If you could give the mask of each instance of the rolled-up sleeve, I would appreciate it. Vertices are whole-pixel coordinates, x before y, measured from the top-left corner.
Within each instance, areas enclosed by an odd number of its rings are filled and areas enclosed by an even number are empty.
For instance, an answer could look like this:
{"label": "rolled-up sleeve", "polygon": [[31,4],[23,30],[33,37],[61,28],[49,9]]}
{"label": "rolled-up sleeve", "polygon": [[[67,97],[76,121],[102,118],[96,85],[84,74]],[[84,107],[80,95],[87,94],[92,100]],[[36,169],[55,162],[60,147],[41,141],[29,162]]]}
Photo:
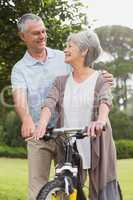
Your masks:
{"label": "rolled-up sleeve", "polygon": [[105,83],[102,79],[101,87],[99,93],[98,97],[99,95],[99,104],[104,103],[109,107],[110,110],[112,107],[112,101],[113,97],[111,92],[111,88],[108,83]]}

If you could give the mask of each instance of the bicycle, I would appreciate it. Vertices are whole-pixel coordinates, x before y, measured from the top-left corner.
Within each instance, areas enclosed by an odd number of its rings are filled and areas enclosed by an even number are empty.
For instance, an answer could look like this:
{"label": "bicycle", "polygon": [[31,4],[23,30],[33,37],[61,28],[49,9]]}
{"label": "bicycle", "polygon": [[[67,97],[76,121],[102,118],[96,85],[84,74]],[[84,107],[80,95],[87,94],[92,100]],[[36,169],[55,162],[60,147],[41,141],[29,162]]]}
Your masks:
{"label": "bicycle", "polygon": [[37,197],[37,200],[87,200],[83,191],[82,178],[82,160],[76,148],[75,143],[72,143],[72,138],[79,139],[83,138],[87,136],[86,132],[86,128],[78,128],[74,129],[66,128],[60,128],[58,129],[49,129],[45,135],[43,139],[48,140],[52,139],[57,140],[57,138],[63,137],[63,139],[59,140],[58,141],[62,142],[65,155],[64,161],[56,166],[55,173],[55,178],[42,187]]}

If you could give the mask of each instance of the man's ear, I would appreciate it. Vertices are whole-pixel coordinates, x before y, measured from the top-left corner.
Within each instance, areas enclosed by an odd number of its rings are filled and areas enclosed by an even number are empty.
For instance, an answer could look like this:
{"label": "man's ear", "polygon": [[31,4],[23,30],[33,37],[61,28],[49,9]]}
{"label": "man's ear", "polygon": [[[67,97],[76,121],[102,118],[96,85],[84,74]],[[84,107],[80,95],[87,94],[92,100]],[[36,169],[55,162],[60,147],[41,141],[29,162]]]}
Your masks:
{"label": "man's ear", "polygon": [[24,33],[22,32],[18,32],[18,34],[22,41],[26,40],[24,38]]}

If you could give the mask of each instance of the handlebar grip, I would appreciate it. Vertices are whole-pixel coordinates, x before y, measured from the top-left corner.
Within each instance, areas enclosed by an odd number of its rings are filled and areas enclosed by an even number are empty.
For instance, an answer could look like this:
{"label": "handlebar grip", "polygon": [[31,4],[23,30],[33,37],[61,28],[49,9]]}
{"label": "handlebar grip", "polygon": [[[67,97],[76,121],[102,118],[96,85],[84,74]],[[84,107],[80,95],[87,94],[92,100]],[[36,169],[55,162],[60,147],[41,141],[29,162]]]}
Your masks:
{"label": "handlebar grip", "polygon": [[42,139],[45,141],[48,141],[53,138],[50,132],[47,132],[43,137]]}
{"label": "handlebar grip", "polygon": [[103,126],[103,129],[101,130],[105,131],[106,130],[106,126]]}
{"label": "handlebar grip", "polygon": [[[43,138],[40,139],[43,139],[45,141],[49,141],[51,139],[55,139],[57,136],[58,134],[58,136],[66,132],[64,130],[63,128],[57,129],[52,128],[48,128],[45,135],[44,134]],[[75,128],[76,132],[76,135],[75,135],[77,139],[81,139],[87,136],[88,135],[84,135],[84,133],[87,133],[88,127],[84,127],[86,128],[80,130],[80,132],[77,128],[77,131]],[[66,129],[69,133],[75,129],[69,129],[71,130],[67,129],[69,130]],[[106,127],[104,125],[103,130],[104,132],[106,128]],[[96,137],[96,136],[97,135],[93,136]]]}

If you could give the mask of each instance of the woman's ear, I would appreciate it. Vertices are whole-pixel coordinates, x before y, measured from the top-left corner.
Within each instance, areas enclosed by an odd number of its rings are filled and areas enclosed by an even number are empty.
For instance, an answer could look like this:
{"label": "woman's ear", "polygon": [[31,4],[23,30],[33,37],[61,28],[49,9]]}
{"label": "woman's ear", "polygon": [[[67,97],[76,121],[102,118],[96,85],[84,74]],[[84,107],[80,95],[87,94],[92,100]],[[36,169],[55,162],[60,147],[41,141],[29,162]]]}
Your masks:
{"label": "woman's ear", "polygon": [[82,51],[81,55],[84,57],[86,56],[89,51],[89,49],[85,49],[87,50]]}

